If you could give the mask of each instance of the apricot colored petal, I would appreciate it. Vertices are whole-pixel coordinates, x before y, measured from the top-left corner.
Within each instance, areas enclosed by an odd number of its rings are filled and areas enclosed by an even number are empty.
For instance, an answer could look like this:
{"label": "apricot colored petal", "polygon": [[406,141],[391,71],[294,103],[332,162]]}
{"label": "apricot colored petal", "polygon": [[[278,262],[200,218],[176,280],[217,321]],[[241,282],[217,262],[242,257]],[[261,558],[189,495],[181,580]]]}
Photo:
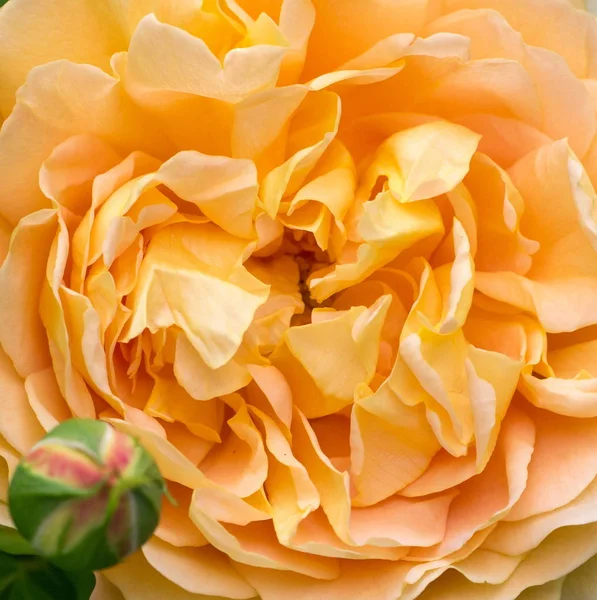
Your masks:
{"label": "apricot colored petal", "polygon": [[[363,0],[347,4],[338,0],[314,0],[314,5],[317,17],[310,40],[304,76],[311,78],[319,74],[331,71],[351,59],[360,55],[384,38],[397,33],[408,32],[419,32],[426,19],[429,8],[429,0],[415,0],[402,7],[399,13],[386,3],[377,3],[373,5]],[[334,48],[329,47],[329,39],[335,39]]]}
{"label": "apricot colored petal", "polygon": [[[3,125],[0,135],[0,193],[11,200],[3,203],[0,213],[13,225],[25,215],[50,205],[49,200],[43,196],[38,184],[38,174],[43,162],[57,145],[74,135],[86,134],[95,135],[125,154],[134,150],[145,150],[160,156],[168,152],[169,145],[152,123],[143,116],[121,90],[119,81],[93,66],[73,63],[62,60],[36,68],[30,74],[25,85],[19,91],[16,107]],[[21,175],[17,179],[12,175],[16,168]],[[59,86],[54,85],[57,80],[63,83]]]}
{"label": "apricot colored petal", "polygon": [[292,432],[293,438],[293,450],[298,459],[305,467],[310,478],[318,492],[321,506],[334,531],[342,542],[352,542],[349,531],[349,521],[351,509],[351,500],[349,490],[349,475],[336,469],[323,451],[309,422],[303,414],[297,409],[297,414],[293,422]]}
{"label": "apricot colored petal", "polygon": [[181,422],[195,435],[208,441],[215,442],[221,442],[220,433],[224,415],[224,407],[215,400],[201,401],[191,397],[175,378],[162,370],[159,374],[154,376],[155,382],[151,393],[143,410],[152,416],[171,422]]}
{"label": "apricot colored petal", "polygon": [[538,129],[517,119],[504,117],[487,113],[473,113],[455,117],[454,121],[481,135],[478,150],[491,158],[505,170],[513,164],[527,154],[540,147],[550,142],[549,137]]}
{"label": "apricot colored petal", "polygon": [[341,561],[339,576],[331,581],[317,580],[300,574],[269,571],[243,565],[236,567],[258,592],[263,600],[277,600],[282,597],[288,600],[318,600],[322,598],[329,600],[341,600],[352,596],[364,600],[394,600],[399,597],[404,585],[405,576],[412,567],[409,563],[388,561]]}
{"label": "apricot colored petal", "polygon": [[455,487],[477,474],[476,457],[471,453],[465,456],[459,457],[455,457],[444,450],[440,450],[432,459],[429,466],[421,476],[412,483],[400,491],[400,494],[409,497],[416,497],[429,495]]}
{"label": "apricot colored petal", "polygon": [[145,103],[159,102],[170,97],[176,99],[188,96],[199,96],[234,103],[243,99],[252,93],[275,85],[285,51],[282,47],[264,45],[233,49],[227,53],[222,65],[204,41],[179,28],[159,22],[154,15],[148,15],[141,20],[132,37],[128,53],[126,88],[132,97]]}
{"label": "apricot colored petal", "polygon": [[[524,200],[506,172],[485,155],[477,154],[471,164],[471,170],[464,181],[475,202],[478,226],[478,248],[475,261],[477,271],[509,271],[525,275],[532,267],[532,255],[540,248],[540,244],[523,236],[520,231],[520,224],[524,209]],[[498,245],[502,251],[497,255],[493,249]]]}
{"label": "apricot colored petal", "polygon": [[102,345],[100,329],[100,319],[88,298],[61,285],[59,289],[59,297],[63,309],[65,330],[68,339],[70,359],[78,374],[82,375],[90,387],[106,400],[115,409],[122,414],[123,408],[123,403],[112,391],[109,382],[105,350]]}
{"label": "apricot colored petal", "polygon": [[241,347],[238,353],[222,366],[214,369],[207,364],[188,339],[183,335],[178,335],[174,363],[174,370],[175,376],[178,381],[192,397],[199,401],[209,400],[216,397],[235,392],[249,383],[251,376],[248,369],[248,364],[259,362],[250,358],[249,354]]}
{"label": "apricot colored petal", "polygon": [[47,260],[57,229],[57,218],[54,210],[46,209],[25,217],[13,232],[7,257],[0,269],[0,288],[4,291],[0,296],[0,313],[2,317],[0,328],[0,342],[4,350],[12,361],[18,373],[23,377],[42,369],[50,364],[46,336],[39,314],[39,300],[46,269]]}
{"label": "apricot colored petal", "polygon": [[268,474],[268,459],[262,437],[244,401],[237,395],[234,408],[235,414],[226,421],[231,431],[221,444],[213,448],[200,466],[202,473],[218,486],[239,497],[245,498],[257,492],[263,485]]}
{"label": "apricot colored petal", "polygon": [[[286,427],[290,428],[292,420],[293,404],[292,393],[287,381],[279,370],[272,366],[249,365],[248,370],[255,384],[261,392],[275,414]],[[250,404],[255,407],[254,396],[250,395]],[[246,394],[250,394],[249,389]]]}
{"label": "apricot colored petal", "polygon": [[159,167],[159,160],[141,152],[133,152],[112,168],[99,175],[94,179],[91,193],[92,199],[91,206],[73,233],[71,250],[72,266],[70,281],[70,287],[75,291],[82,292],[84,285],[84,281],[90,257],[91,235],[95,221],[96,210],[119,189],[129,181],[153,171]]}
{"label": "apricot colored petal", "polygon": [[177,206],[153,186],[151,174],[128,181],[117,190],[101,205],[94,218],[90,233],[88,259],[90,263],[97,261],[103,254],[103,260],[106,267],[110,268],[116,258],[120,257],[133,243],[142,229],[165,221],[177,211]]}
{"label": "apricot colored petal", "polygon": [[96,574],[96,583],[93,591],[90,600],[125,600],[124,597],[117,587],[108,580],[104,575]]}
{"label": "apricot colored petal", "polygon": [[397,133],[383,143],[365,177],[365,185],[372,187],[377,178],[383,176],[388,178],[389,189],[396,198],[406,202],[428,199],[450,191],[462,181],[468,171],[471,159],[478,146],[480,136],[460,126],[443,121],[435,121]]}
{"label": "apricot colored petal", "polygon": [[77,215],[82,215],[87,211],[94,178],[113,167],[120,162],[121,158],[110,146],[99,138],[88,134],[72,136],[57,146],[43,164],[40,171],[39,178],[40,187],[44,194]]}
{"label": "apricot colored petal", "polygon": [[353,539],[358,545],[367,544],[395,547],[393,546],[429,547],[440,543],[444,538],[451,503],[456,495],[455,490],[429,498],[407,498],[395,496],[372,506],[361,508],[354,508],[351,513],[350,530]]}
{"label": "apricot colored petal", "polygon": [[345,254],[340,256],[333,270],[316,271],[309,280],[309,286],[313,297],[318,301],[322,301],[337,292],[362,281],[379,269],[399,256],[402,252],[421,240],[438,238],[445,231],[439,210],[434,203],[425,201],[409,203],[401,203],[386,192],[378,195],[375,200],[366,203],[365,212],[358,225],[358,233],[367,242],[354,247],[347,246]]}
{"label": "apricot colored petal", "polygon": [[0,422],[0,433],[9,444],[22,454],[26,454],[35,443],[44,436],[44,431],[29,403],[23,381],[16,372],[9,357],[0,347],[0,393],[3,400],[3,416]]}
{"label": "apricot colored petal", "polygon": [[186,590],[168,579],[151,566],[140,550],[128,558],[126,562],[104,571],[102,573],[120,592],[125,600],[132,600],[140,594],[148,600],[161,600],[166,597],[172,600],[213,600],[213,596],[200,595]]}
{"label": "apricot colored petal", "polygon": [[521,390],[525,397],[536,406],[562,415],[576,417],[597,417],[597,380],[592,378],[568,379],[551,378],[541,379],[529,374],[523,374]]}
{"label": "apricot colored petal", "polygon": [[450,419],[458,440],[465,444],[473,438],[473,414],[468,392],[468,384],[464,366],[467,353],[467,344],[461,331],[443,336],[429,330],[423,330],[418,334],[412,334],[401,341],[400,348],[400,355],[428,394],[450,415]]}
{"label": "apricot colored petal", "polygon": [[164,184],[185,201],[195,204],[208,218],[231,234],[246,238],[252,237],[254,231],[253,214],[256,206],[258,186],[256,168],[252,161],[244,159],[235,159],[222,156],[209,156],[198,152],[186,151],[177,154],[162,165],[156,175],[156,180]]}
{"label": "apricot colored petal", "polygon": [[231,146],[232,156],[239,158],[246,158],[255,160],[257,164],[269,166],[273,158],[269,155],[276,148],[275,143],[290,119],[305,98],[308,92],[307,88],[302,85],[282,86],[252,94],[245,99],[235,105],[234,120],[231,135]]}
{"label": "apricot colored petal", "polygon": [[[182,227],[167,227],[154,237],[141,266],[138,283],[133,295],[129,299],[134,312],[125,332],[125,340],[133,339],[146,328],[153,332],[174,325],[180,327],[206,364],[213,369],[221,368],[235,355],[258,307],[268,299],[269,287],[250,275],[242,266],[217,269],[219,262],[238,250],[238,242],[227,234],[214,231],[212,226],[189,226]],[[202,311],[195,311],[195,302],[198,298],[202,303]],[[193,253],[195,243],[196,252],[203,252],[205,257]],[[222,257],[216,256],[220,247],[224,253]],[[209,257],[210,249],[214,254]]]}
{"label": "apricot colored petal", "polygon": [[[441,334],[449,334],[462,327],[468,315],[473,299],[475,267],[471,253],[471,248],[468,236],[459,220],[455,218],[452,233],[455,257],[449,269],[442,270],[441,266],[436,272],[436,276],[443,299],[443,308],[441,322],[438,329]],[[449,284],[446,276],[441,278],[441,273],[449,274]]]}
{"label": "apricot colored petal", "polygon": [[527,44],[548,49],[564,57],[570,67],[577,77],[584,78],[594,77],[597,72],[597,62],[595,61],[593,49],[597,46],[597,28],[590,14],[574,10],[567,3],[556,0],[528,0],[523,6],[515,0],[446,0],[442,11],[446,13],[462,9],[475,9],[482,8],[493,9],[505,17],[513,29],[520,32]]}
{"label": "apricot colored petal", "polygon": [[523,365],[521,361],[515,361],[499,353],[489,352],[468,346],[468,356],[465,367],[467,374],[474,428],[477,459],[477,470],[482,470],[491,456],[496,444],[502,422],[510,405],[510,402],[516,388]]}
{"label": "apricot colored petal", "polygon": [[[297,396],[294,400],[307,417],[322,416],[336,411],[352,402],[356,386],[362,383],[369,383],[374,375],[377,362],[381,330],[387,313],[390,297],[386,296],[381,298],[369,308],[355,307],[348,312],[330,320],[289,329],[286,334],[286,342],[292,357],[285,365],[278,364],[275,356],[273,362],[287,378],[292,388],[294,383],[301,378],[301,370],[305,370],[321,394],[327,398],[328,402],[322,405],[313,398]],[[292,368],[294,360],[298,363],[300,369]]]}
{"label": "apricot colored petal", "polygon": [[[471,41],[471,54],[473,59],[508,59],[520,63],[533,81],[535,90],[542,109],[541,121],[536,124],[553,140],[567,136],[571,145],[579,155],[584,156],[595,133],[596,120],[589,97],[580,80],[573,74],[563,58],[542,48],[534,48],[524,43],[527,39],[509,25],[505,17],[492,10],[459,10],[428,25],[428,31],[446,31],[467,36]],[[567,93],[560,93],[565,88]]]}
{"label": "apricot colored petal", "polygon": [[252,408],[252,412],[261,423],[265,436],[266,446],[270,455],[267,478],[265,485],[265,490],[272,507],[272,519],[278,540],[284,545],[290,545],[300,522],[319,507],[320,499],[316,487],[310,479],[307,470],[295,457],[288,441],[272,419],[257,409]]}
{"label": "apricot colored petal", "polygon": [[411,552],[412,558],[442,558],[460,549],[473,538],[475,532],[488,528],[507,513],[520,497],[526,487],[528,468],[533,450],[535,432],[532,420],[521,411],[510,408],[502,426],[502,431],[494,455],[482,473],[460,485],[458,495],[452,502],[443,541],[431,549],[416,549]]}
{"label": "apricot colored petal", "polygon": [[510,600],[517,597],[526,589],[556,580],[574,570],[594,555],[597,545],[595,534],[597,530],[595,524],[585,526],[564,528],[555,532],[525,558],[504,583],[497,585],[480,586],[463,578],[448,577],[440,580],[422,598],[429,600]]}
{"label": "apricot colored petal", "polygon": [[527,488],[517,503],[504,520],[515,521],[553,510],[569,503],[581,493],[597,475],[597,460],[594,453],[590,450],[595,443],[595,431],[597,424],[596,419],[576,419],[537,411],[535,420],[536,428],[536,437],[534,454],[529,469]]}
{"label": "apricot colored petal", "polygon": [[569,503],[554,510],[526,518],[520,521],[501,522],[485,541],[482,546],[508,555],[523,555],[540,545],[552,532],[565,527],[591,524],[595,519],[595,500],[597,493],[597,484],[593,480],[580,495]]}
{"label": "apricot colored petal", "polygon": [[435,204],[430,201],[423,201],[412,204],[401,203],[391,192],[382,192],[373,200],[365,204],[363,215],[358,224],[357,229],[359,235],[364,241],[374,245],[394,245],[393,249],[396,256],[404,249],[409,247],[417,241],[431,235],[441,230],[439,213]]}
{"label": "apricot colored petal", "polygon": [[385,382],[373,395],[356,400],[351,417],[351,475],[357,493],[352,500],[353,506],[369,506],[386,499],[414,481],[424,473],[440,446],[426,419],[425,410],[422,405],[406,406]]}
{"label": "apricot colored petal", "polygon": [[339,126],[341,105],[340,99],[335,93],[323,91],[307,95],[305,99],[294,114],[289,126],[287,142],[287,151],[290,156],[280,165],[272,169],[261,182],[260,195],[265,210],[273,219],[277,214],[283,197],[297,191],[335,137]]}
{"label": "apricot colored petal", "polygon": [[[74,62],[92,64],[107,70],[111,55],[127,46],[114,15],[105,6],[99,5],[92,0],[59,2],[51,0],[40,6],[31,1],[21,2],[18,6],[12,5],[2,12],[0,20],[0,36],[7,41],[0,51],[0,114],[8,115],[15,101],[15,92],[24,82],[30,70],[39,65],[62,59],[68,59]],[[64,21],[64,14],[68,14],[68,27]]]}
{"label": "apricot colored petal", "polygon": [[155,532],[155,536],[173,546],[180,547],[201,547],[207,545],[207,541],[201,533],[194,525],[189,516],[190,503],[192,491],[178,484],[168,482],[168,490],[177,503],[176,505],[172,504],[169,499],[163,497],[159,524]]}
{"label": "apricot colored petal", "polygon": [[[195,503],[191,510],[191,517],[211,544],[221,551],[226,553],[232,560],[239,563],[258,567],[303,574],[315,579],[334,580],[338,574],[338,561],[334,559],[311,555],[293,550],[280,545],[269,523],[254,523],[252,527],[240,528],[232,525],[227,528],[205,512]],[[228,529],[234,529],[233,533]],[[291,573],[285,574],[291,577]]]}
{"label": "apricot colored petal", "polygon": [[[595,195],[564,140],[542,147],[521,159],[508,172],[524,200],[525,211],[521,223],[526,233],[540,244],[540,249],[533,255],[532,266],[524,278],[514,273],[477,273],[477,288],[486,295],[519,307],[535,314],[547,332],[571,331],[595,323],[597,319],[593,300],[597,291],[597,268],[593,267],[595,251],[591,241],[595,227],[591,206]],[[550,185],[545,183],[549,172]]]}
{"label": "apricot colored petal", "polygon": [[234,569],[227,557],[211,547],[195,548],[178,548],[157,539],[153,539],[144,546],[142,551],[149,564],[159,573],[170,581],[186,591],[207,596],[220,596],[232,599],[244,600],[255,597],[255,591]]}
{"label": "apricot colored petal", "polygon": [[81,374],[74,368],[68,329],[66,324],[65,313],[60,294],[60,289],[67,260],[69,243],[67,230],[63,220],[58,218],[58,227],[47,258],[47,268],[39,299],[39,313],[45,328],[53,367],[58,384],[73,416],[81,418],[94,418],[96,413],[91,395]]}
{"label": "apricot colored petal", "polygon": [[30,405],[34,412],[39,422],[46,431],[50,431],[61,422],[68,419],[71,415],[68,407],[62,395],[57,382],[55,374],[51,368],[46,369],[30,374],[25,380],[24,384]]}

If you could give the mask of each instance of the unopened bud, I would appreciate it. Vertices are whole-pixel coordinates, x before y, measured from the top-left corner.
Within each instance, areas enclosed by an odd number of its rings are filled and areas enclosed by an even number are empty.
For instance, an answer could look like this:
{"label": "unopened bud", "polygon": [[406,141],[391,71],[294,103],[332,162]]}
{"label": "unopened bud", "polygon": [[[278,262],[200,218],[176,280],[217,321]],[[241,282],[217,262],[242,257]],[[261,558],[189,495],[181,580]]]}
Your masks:
{"label": "unopened bud", "polygon": [[116,430],[105,422],[82,419],[74,419],[61,424],[45,436],[19,464],[11,481],[9,493],[9,507],[15,525],[37,552],[63,568],[71,570],[96,570],[112,566],[139,548],[151,535],[158,524],[162,495],[165,490],[164,482],[153,459],[135,439]]}

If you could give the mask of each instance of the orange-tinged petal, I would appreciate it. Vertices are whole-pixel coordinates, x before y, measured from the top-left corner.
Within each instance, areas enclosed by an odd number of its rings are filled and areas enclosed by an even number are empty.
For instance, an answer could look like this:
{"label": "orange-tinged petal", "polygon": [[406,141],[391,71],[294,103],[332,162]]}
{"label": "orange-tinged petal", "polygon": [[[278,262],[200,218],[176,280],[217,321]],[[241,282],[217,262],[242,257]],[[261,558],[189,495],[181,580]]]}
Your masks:
{"label": "orange-tinged petal", "polygon": [[315,579],[296,573],[275,572],[242,565],[236,567],[258,592],[263,600],[277,600],[282,597],[288,600],[341,600],[352,596],[364,600],[394,600],[399,597],[403,588],[406,575],[412,567],[409,563],[378,560],[379,561],[351,561],[345,560],[340,563],[340,572],[337,578],[328,581]]}
{"label": "orange-tinged petal", "polygon": [[122,158],[106,143],[99,138],[88,134],[72,136],[57,146],[43,164],[40,171],[40,187],[46,196],[54,200],[75,214],[82,215],[87,211],[93,184],[94,178],[118,164]]}
{"label": "orange-tinged petal", "polygon": [[499,353],[485,351],[469,346],[468,351],[468,356],[465,367],[468,380],[468,385],[471,402],[477,459],[477,470],[482,470],[489,460],[495,447],[500,429],[501,423],[506,414],[519,379],[523,365],[522,362],[513,360]]}
{"label": "orange-tinged petal", "polygon": [[572,70],[580,78],[593,78],[597,72],[597,64],[594,58],[593,50],[597,45],[597,28],[590,14],[573,10],[569,4],[555,0],[526,0],[523,4],[514,0],[444,0],[444,12],[451,12],[461,9],[471,9],[484,8],[493,9],[505,17],[513,28],[521,33],[526,43],[548,49],[564,57]]}
{"label": "orange-tinged petal", "polygon": [[18,373],[24,377],[49,365],[50,359],[47,347],[47,339],[39,314],[39,301],[49,253],[57,228],[57,220],[55,211],[47,209],[28,216],[17,227],[13,233],[7,257],[0,269],[0,286],[3,292],[0,296],[0,313],[5,326],[0,328],[0,343],[13,362]]}
{"label": "orange-tinged petal", "polygon": [[441,558],[463,547],[466,542],[472,539],[475,532],[489,527],[507,513],[524,491],[527,480],[527,471],[533,450],[535,432],[532,420],[520,411],[511,407],[504,422],[498,448],[483,472],[460,486],[458,496],[453,500],[447,522],[445,536],[442,542],[429,551],[412,550],[411,556],[419,558]]}
{"label": "orange-tinged petal", "polygon": [[246,405],[240,396],[234,395],[227,398],[235,413],[227,422],[231,430],[220,445],[214,447],[200,466],[202,473],[217,485],[233,494],[243,498],[250,496],[259,490],[263,485],[268,473],[268,460],[263,439]]}
{"label": "orange-tinged petal", "polygon": [[[18,88],[24,83],[28,73],[34,67],[60,59],[68,59],[74,62],[92,64],[107,70],[111,54],[125,48],[126,43],[114,14],[104,6],[99,5],[91,0],[69,0],[65,3],[54,0],[46,2],[40,6],[28,0],[17,6],[11,5],[7,11],[3,11],[0,21],[0,34],[7,42],[0,51],[0,64],[3,65],[0,72],[0,114],[8,115],[15,101],[14,95]],[[68,15],[68,26],[64,19],[64,14]]]}
{"label": "orange-tinged petal", "polygon": [[272,508],[272,519],[278,540],[284,545],[291,545],[299,523],[320,506],[320,499],[316,487],[310,479],[307,470],[294,456],[288,441],[272,419],[257,409],[252,408],[251,412],[261,424],[265,439],[266,445],[269,455],[267,480],[264,485],[267,496]]}
{"label": "orange-tinged petal", "polygon": [[[136,99],[148,104],[162,101],[168,97],[177,99],[185,96],[194,95],[232,103],[240,101],[251,93],[274,85],[286,50],[282,47],[265,45],[234,49],[227,53],[222,65],[204,41],[178,28],[158,21],[154,15],[148,15],[141,20],[135,31],[129,47],[126,80],[127,91]],[[193,65],[201,65],[200,69],[193,68]]]}
{"label": "orange-tinged petal", "polygon": [[259,358],[254,358],[252,353],[241,346],[239,350],[230,360],[220,367],[213,369],[205,362],[186,336],[178,335],[176,342],[176,349],[174,361],[174,373],[177,380],[192,397],[200,401],[204,401],[237,391],[249,383],[251,379],[249,364],[260,364]]}
{"label": "orange-tinged petal", "polygon": [[260,195],[265,211],[272,217],[277,216],[283,196],[296,192],[316,165],[336,135],[340,120],[340,99],[336,94],[325,91],[308,94],[294,114],[288,128],[286,153],[288,157],[282,164],[271,170],[261,182]]}
{"label": "orange-tinged petal", "polygon": [[120,592],[125,600],[133,600],[140,594],[148,600],[160,600],[167,598],[174,600],[210,600],[209,596],[198,595],[182,588],[168,579],[152,567],[141,551],[139,551],[127,559],[127,561],[102,573]]}
{"label": "orange-tinged petal", "polygon": [[309,418],[330,414],[352,403],[355,387],[362,383],[370,383],[376,368],[381,330],[387,312],[390,296],[381,298],[369,308],[355,307],[348,312],[326,321],[289,329],[285,336],[287,346],[272,355],[272,362],[286,377],[293,392],[295,405]]}
{"label": "orange-tinged petal", "polygon": [[31,374],[25,379],[24,384],[29,402],[39,422],[46,431],[50,431],[61,422],[68,419],[71,415],[68,407],[61,393],[57,383],[55,375],[51,367]]}
{"label": "orange-tinged petal", "polygon": [[9,444],[22,454],[26,454],[35,443],[45,434],[28,400],[23,380],[19,377],[6,353],[0,347],[0,393],[3,400],[3,415],[0,421],[0,433]]}
{"label": "orange-tinged petal", "polygon": [[[268,414],[266,409],[268,403],[276,417],[288,428],[290,428],[293,415],[293,401],[291,388],[281,372],[273,366],[248,365],[248,369],[253,381],[247,388],[245,392],[249,400],[251,405],[261,409]],[[259,389],[266,403],[266,407],[261,406],[256,397]]]}
{"label": "orange-tinged petal", "polygon": [[[269,288],[251,275],[241,266],[226,265],[222,270],[217,268],[226,256],[238,250],[238,240],[210,226],[174,225],[161,230],[154,236],[142,263],[137,286],[128,303],[134,312],[127,326],[124,339],[129,342],[146,328],[153,332],[174,325],[180,327],[206,364],[211,368],[216,369],[226,364],[236,353],[256,311],[267,299]],[[194,299],[201,300],[202,310],[196,311]]]}
{"label": "orange-tinged petal", "polygon": [[465,456],[459,457],[454,457],[444,450],[440,450],[432,459],[429,466],[421,476],[412,483],[400,491],[400,494],[409,497],[413,497],[424,496],[447,490],[460,484],[477,474],[476,459],[475,455],[471,453]]}
{"label": "orange-tinged petal", "polygon": [[540,244],[540,249],[533,255],[531,268],[524,277],[511,272],[477,273],[476,286],[484,294],[535,314],[547,332],[571,331],[594,323],[597,319],[593,299],[597,291],[597,269],[593,268],[595,250],[586,232],[591,232],[595,227],[591,208],[594,197],[594,192],[564,140],[540,148],[517,162],[508,172],[524,200],[525,210],[521,225],[523,231]]}
{"label": "orange-tinged petal", "polygon": [[536,435],[535,448],[529,469],[527,488],[504,520],[515,521],[556,509],[574,500],[591,482],[597,475],[597,461],[591,448],[596,442],[594,434],[597,423],[595,419],[578,419],[561,417],[544,411],[534,411],[534,419],[536,426]]}
{"label": "orange-tinged petal", "polygon": [[244,159],[236,159],[220,156],[211,156],[195,152],[188,151],[179,153],[164,163],[156,173],[155,180],[165,185],[184,200],[196,205],[208,218],[228,232],[239,237],[250,238],[254,236],[253,215],[256,206],[258,185],[256,167],[252,161]]}
{"label": "orange-tinged petal", "polygon": [[[57,145],[74,135],[87,134],[97,136],[125,154],[134,150],[144,150],[161,157],[168,152],[169,145],[150,120],[143,116],[128,98],[122,92],[119,81],[93,66],[62,61],[58,61],[39,67],[31,72],[26,83],[19,91],[17,106],[3,125],[0,135],[0,194],[7,200],[2,203],[0,214],[14,225],[25,215],[50,205],[49,200],[43,196],[38,183],[38,174],[43,162]],[[17,178],[11,176],[15,169],[22,175]],[[61,86],[54,85],[57,80],[63,81]]]}
{"label": "orange-tinged petal", "polygon": [[181,422],[195,435],[205,440],[215,442],[221,442],[220,433],[224,415],[224,406],[216,400],[203,401],[192,398],[173,376],[163,370],[158,374],[154,376],[155,383],[144,409],[150,415],[168,422]]}
{"label": "orange-tinged petal", "polygon": [[372,395],[357,399],[352,412],[351,433],[351,476],[357,492],[352,501],[354,506],[370,506],[389,497],[414,481],[424,473],[433,457],[439,449],[439,445],[426,419],[425,410],[422,405],[406,406],[392,391],[389,385],[385,383]]}
{"label": "orange-tinged petal", "polygon": [[[497,600],[517,598],[522,591],[530,587],[541,585],[547,582],[556,580],[574,570],[594,555],[597,544],[595,537],[597,527],[593,524],[588,526],[564,528],[555,532],[543,543],[526,557],[504,583],[495,586],[489,585],[482,587],[461,577],[442,578],[421,597],[427,600]],[[542,600],[550,596],[540,596]]]}
{"label": "orange-tinged petal", "polygon": [[104,575],[96,574],[96,583],[93,591],[90,600],[125,600],[124,597],[118,588],[109,581]]}
{"label": "orange-tinged petal", "polygon": [[211,596],[220,596],[237,600],[249,599],[255,597],[255,591],[234,569],[225,555],[211,547],[195,548],[178,548],[160,540],[152,539],[141,549],[148,563],[158,572],[174,584],[189,592]]}
{"label": "orange-tinged petal", "polygon": [[163,497],[160,517],[160,521],[155,533],[156,537],[176,547],[200,547],[209,543],[192,522],[189,516],[189,511],[192,491],[178,484],[168,482],[168,490],[177,503],[176,505],[172,504],[169,499]]}
{"label": "orange-tinged petal", "polygon": [[362,281],[379,269],[398,257],[405,250],[420,241],[438,239],[445,230],[440,213],[434,203],[423,201],[403,204],[398,201],[388,192],[382,192],[373,201],[365,203],[365,211],[358,224],[358,235],[366,242],[361,244],[347,244],[335,267],[314,272],[308,281],[312,296],[320,302],[337,292]]}

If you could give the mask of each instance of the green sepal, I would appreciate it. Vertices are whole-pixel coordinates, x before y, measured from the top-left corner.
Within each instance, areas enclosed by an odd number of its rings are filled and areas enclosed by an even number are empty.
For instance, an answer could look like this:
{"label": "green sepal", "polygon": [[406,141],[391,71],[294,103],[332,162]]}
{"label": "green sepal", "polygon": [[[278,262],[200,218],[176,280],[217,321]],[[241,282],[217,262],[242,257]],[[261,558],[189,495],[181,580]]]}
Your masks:
{"label": "green sepal", "polygon": [[29,542],[23,538],[17,530],[6,526],[0,526],[0,552],[2,552],[13,555],[30,555],[34,553],[33,549]]}
{"label": "green sepal", "polygon": [[0,552],[0,600],[89,600],[95,585],[95,575],[91,572],[65,572],[41,558],[36,556],[13,556]]}
{"label": "green sepal", "polygon": [[70,419],[61,423],[44,437],[42,443],[49,442],[58,443],[67,447],[79,450],[100,464],[101,460],[100,452],[102,440],[108,425],[104,422],[91,419]]}

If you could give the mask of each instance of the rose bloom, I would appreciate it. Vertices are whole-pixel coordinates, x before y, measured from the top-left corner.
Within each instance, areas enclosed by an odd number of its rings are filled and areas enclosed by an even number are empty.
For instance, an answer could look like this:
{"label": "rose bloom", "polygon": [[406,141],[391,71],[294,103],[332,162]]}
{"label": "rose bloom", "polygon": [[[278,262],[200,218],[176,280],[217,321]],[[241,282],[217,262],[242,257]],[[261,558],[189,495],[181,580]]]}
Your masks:
{"label": "rose bloom", "polygon": [[[11,0],[0,12],[0,344],[0,490],[5,503],[8,479],[19,459],[45,432],[71,416],[104,419],[137,436],[158,462],[178,505],[164,503],[160,527],[142,551],[99,576],[93,600],[233,599],[292,600],[586,600],[596,592],[597,512],[597,20],[572,0]],[[0,522],[11,523],[3,502]]]}

